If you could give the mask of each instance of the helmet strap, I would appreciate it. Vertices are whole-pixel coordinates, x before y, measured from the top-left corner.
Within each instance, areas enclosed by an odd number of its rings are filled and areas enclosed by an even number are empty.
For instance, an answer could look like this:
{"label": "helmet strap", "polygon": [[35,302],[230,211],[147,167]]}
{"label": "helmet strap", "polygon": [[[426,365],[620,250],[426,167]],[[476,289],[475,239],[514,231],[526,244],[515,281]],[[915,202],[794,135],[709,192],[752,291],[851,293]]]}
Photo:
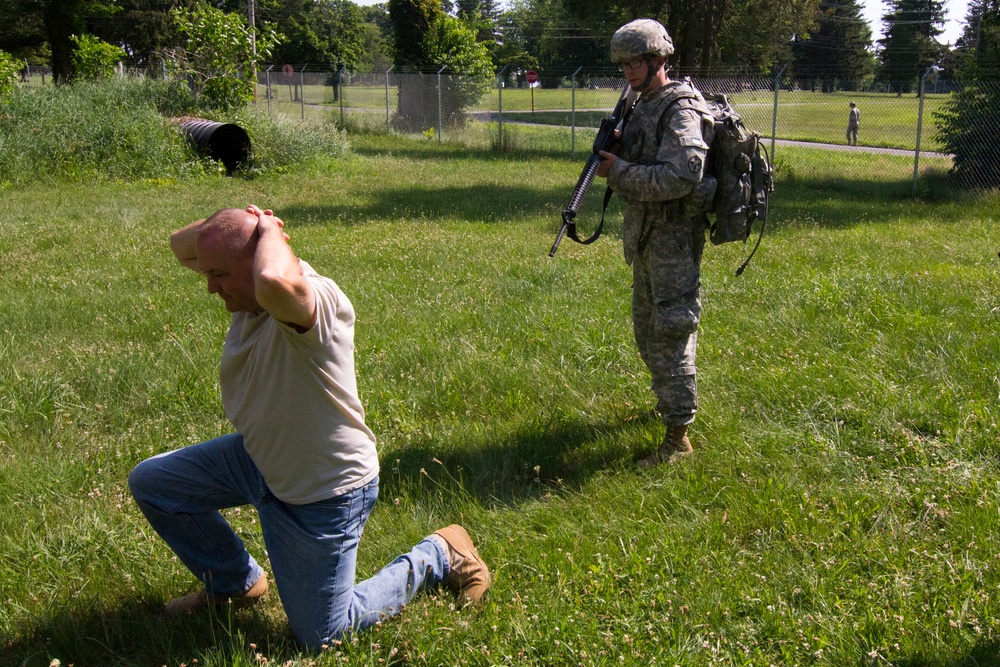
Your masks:
{"label": "helmet strap", "polygon": [[657,57],[649,54],[642,56],[647,65],[647,74],[641,88],[642,91],[647,90],[653,78],[656,74],[659,68],[655,69],[654,70],[653,63]]}

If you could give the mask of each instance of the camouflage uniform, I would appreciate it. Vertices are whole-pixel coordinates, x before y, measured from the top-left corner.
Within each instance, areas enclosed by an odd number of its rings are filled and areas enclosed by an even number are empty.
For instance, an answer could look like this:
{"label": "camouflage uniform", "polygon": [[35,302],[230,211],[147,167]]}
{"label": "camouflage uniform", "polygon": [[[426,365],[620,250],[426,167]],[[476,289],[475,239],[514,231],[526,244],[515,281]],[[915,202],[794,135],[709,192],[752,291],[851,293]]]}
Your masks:
{"label": "camouflage uniform", "polygon": [[625,261],[633,267],[633,290],[632,307],[634,334],[641,357],[652,374],[652,389],[657,399],[657,410],[667,426],[678,426],[693,423],[697,406],[695,353],[701,306],[699,294],[700,264],[708,222],[702,210],[705,197],[702,182],[707,151],[715,133],[712,119],[693,108],[698,102],[677,98],[680,93],[694,90],[686,82],[673,81],[641,95],[624,130],[619,155],[608,175],[608,185],[620,195],[626,207],[623,231]]}

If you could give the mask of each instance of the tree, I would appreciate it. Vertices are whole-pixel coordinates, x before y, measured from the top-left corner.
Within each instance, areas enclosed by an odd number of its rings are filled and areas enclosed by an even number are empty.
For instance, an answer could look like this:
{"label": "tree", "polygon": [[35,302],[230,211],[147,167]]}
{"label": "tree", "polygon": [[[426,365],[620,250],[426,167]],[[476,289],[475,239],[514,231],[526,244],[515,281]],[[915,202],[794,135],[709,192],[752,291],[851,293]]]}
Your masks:
{"label": "tree", "polygon": [[387,5],[383,2],[370,6],[362,7],[362,38],[364,43],[363,52],[363,60],[357,71],[370,72],[383,72],[393,64],[392,51],[393,33]]}
{"label": "tree", "polygon": [[115,0],[116,11],[103,13],[97,16],[89,15],[84,19],[86,31],[107,42],[122,47],[131,63],[149,66],[160,59],[158,54],[164,49],[177,45],[178,36],[170,17],[170,9],[179,4],[183,6],[193,6],[195,0]]}
{"label": "tree", "polygon": [[581,66],[596,65],[603,68],[608,66],[608,42],[611,35],[597,35],[583,20],[569,12],[561,0],[519,0],[501,18],[501,37],[495,52],[498,65],[514,65],[520,69],[538,69],[540,84],[544,87],[554,87],[562,83],[563,79]]}
{"label": "tree", "polygon": [[398,73],[403,74],[398,83],[397,125],[412,130],[428,128],[437,124],[437,78],[425,74],[441,71],[449,75],[447,91],[441,90],[441,102],[448,105],[445,114],[451,122],[461,122],[463,109],[472,101],[476,100],[489,85],[493,74],[488,48],[476,41],[474,32],[459,20],[445,14],[435,0],[390,0],[388,4],[394,39],[394,63]]}
{"label": "tree", "polygon": [[[492,50],[492,56],[495,67],[499,70],[509,69],[513,72],[540,69],[535,53],[529,52],[531,47],[525,28],[527,22],[524,18],[525,9],[516,5],[513,9],[501,13],[498,19],[497,32],[497,38]],[[537,52],[536,48],[531,50]]]}
{"label": "tree", "polygon": [[880,46],[878,79],[890,84],[899,93],[910,92],[923,73],[932,65],[941,60],[944,49],[935,39],[943,33],[944,15],[943,2],[939,0],[884,0],[888,11],[882,18],[886,28],[884,37],[878,42]]}
{"label": "tree", "polygon": [[[740,71],[750,74],[764,74],[791,60],[791,48],[794,35],[808,32],[815,23],[820,11],[820,0],[794,0],[786,2],[761,1],[757,3],[751,2],[740,5],[728,5],[725,12],[721,14],[718,39],[720,47],[719,60],[724,69],[731,71]],[[705,72],[713,63],[702,61],[698,69]]]}
{"label": "tree", "polygon": [[493,43],[497,37],[495,33],[500,12],[495,0],[458,0],[456,8],[456,14],[464,23],[474,31],[477,41],[483,43]]}
{"label": "tree", "polygon": [[250,77],[260,61],[269,57],[273,47],[279,40],[279,35],[266,27],[256,35],[256,53],[251,49],[250,29],[242,15],[228,14],[207,5],[198,5],[194,9],[176,8],[170,12],[177,29],[185,36],[184,48],[176,52],[171,65],[193,78],[200,97],[212,108],[225,109],[242,106],[253,100],[254,82]]}
{"label": "tree", "polygon": [[[605,46],[613,31],[631,19],[638,17],[654,18],[664,24],[673,39],[675,51],[670,64],[677,70],[708,75],[715,69],[753,73],[765,73],[778,64],[788,62],[793,34],[807,33],[818,16],[821,0],[560,0],[568,13],[582,21],[591,35],[600,36]],[[602,62],[610,65],[605,47]]]}
{"label": "tree", "polygon": [[816,28],[806,35],[796,35],[792,46],[793,74],[800,86],[814,90],[818,82],[823,92],[831,92],[838,88],[857,89],[865,78],[873,75],[875,62],[871,50],[871,29],[863,18],[862,9],[857,0],[828,0],[818,20]]}
{"label": "tree", "polygon": [[73,49],[71,39],[73,35],[87,32],[87,21],[104,18],[120,11],[120,6],[113,0],[4,0],[0,13],[0,48],[10,49],[20,54],[27,50],[37,50],[47,43],[49,48],[51,66],[54,80],[58,83],[68,82],[74,75],[71,56]]}
{"label": "tree", "polygon": [[444,67],[449,76],[442,86],[442,107],[447,110],[449,125],[461,124],[464,119],[463,110],[475,103],[490,90],[494,71],[487,46],[476,41],[476,34],[458,19],[442,15],[425,36],[423,46],[430,60],[440,68]]}
{"label": "tree", "polygon": [[[270,24],[284,38],[275,47],[272,55],[277,62],[304,65],[330,66],[344,65],[349,69],[355,70],[364,59],[365,42],[363,33],[364,13],[361,7],[348,0],[265,0],[255,3],[255,22]],[[246,14],[247,0],[232,0],[225,5],[231,12]]]}
{"label": "tree", "polygon": [[178,4],[190,4],[193,0],[124,0],[5,0],[0,5],[0,46],[23,58],[34,59],[45,53],[51,66],[55,80],[61,82],[70,80],[74,75],[72,55],[74,48],[71,39],[72,35],[89,34],[122,48],[131,62],[148,63],[153,53],[172,44],[175,34],[168,15],[170,8]]}
{"label": "tree", "polygon": [[1000,134],[996,130],[996,121],[1000,116],[1000,12],[1000,0],[973,0],[970,4],[961,48],[967,51],[957,75],[964,86],[961,91],[953,95],[944,109],[936,115],[939,125],[939,137],[948,151],[954,155],[953,170],[963,183],[979,187],[1000,187]]}
{"label": "tree", "polygon": [[45,27],[39,1],[31,0],[5,0],[0,6],[0,47],[14,58],[21,59],[43,47],[46,42],[45,33]]}
{"label": "tree", "polygon": [[434,92],[431,83],[423,78],[411,75],[433,67],[424,48],[424,38],[443,13],[437,0],[389,0],[388,6],[393,35],[393,60],[397,73],[403,76],[398,79],[397,92],[398,97],[396,121],[401,128],[412,130],[420,130],[434,125],[436,120],[432,118],[431,107]]}
{"label": "tree", "polygon": [[423,38],[443,13],[437,0],[389,0],[388,4],[390,20],[393,28],[394,43],[393,56],[395,66],[401,70],[406,68],[418,70],[432,65],[423,48]]}

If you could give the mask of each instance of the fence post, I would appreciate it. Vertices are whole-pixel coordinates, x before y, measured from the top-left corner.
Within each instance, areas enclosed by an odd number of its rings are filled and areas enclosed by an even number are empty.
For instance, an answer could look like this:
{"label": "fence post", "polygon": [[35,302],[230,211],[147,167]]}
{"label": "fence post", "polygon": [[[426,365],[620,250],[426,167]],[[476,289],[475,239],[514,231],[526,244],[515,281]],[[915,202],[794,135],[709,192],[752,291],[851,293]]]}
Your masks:
{"label": "fence post", "polygon": [[503,127],[502,104],[502,97],[504,86],[505,73],[510,64],[508,64],[501,69],[498,75],[498,146],[502,150],[503,144]]}
{"label": "fence post", "polygon": [[917,197],[918,171],[922,129],[922,120],[924,104],[925,81],[930,72],[934,70],[935,65],[931,65],[924,73],[921,77],[919,85],[919,104],[914,163],[913,180],[912,196]]}
{"label": "fence post", "polygon": [[393,63],[385,72],[385,93],[386,115],[386,128],[388,133],[390,130],[390,119],[389,96],[389,76],[391,71],[394,67]]}
{"label": "fence post", "polygon": [[774,164],[775,154],[775,143],[777,120],[778,106],[778,102],[780,86],[780,80],[783,73],[787,67],[786,63],[778,73],[775,78],[774,89],[774,97],[772,117],[772,124],[771,147],[770,158],[772,165]]}
{"label": "fence post", "polygon": [[305,99],[304,80],[304,76],[303,72],[307,65],[305,63],[300,71],[300,93],[301,116],[302,120],[306,119],[305,118]]}
{"label": "fence post", "polygon": [[441,78],[441,74],[448,65],[444,65],[437,73],[437,86],[438,108],[438,143],[442,143],[442,133],[443,129],[442,116],[442,97]]}
{"label": "fence post", "polygon": [[270,72],[274,65],[273,64],[268,66],[265,73],[266,77],[266,85],[267,107],[268,114],[270,115],[271,109],[271,98],[272,94],[271,91]]}
{"label": "fence post", "polygon": [[576,80],[576,76],[584,68],[580,65],[571,76],[572,93],[571,91],[571,156],[575,156],[575,102]]}
{"label": "fence post", "polygon": [[343,96],[342,75],[346,65],[341,64],[338,70],[337,83],[337,96],[339,101],[340,117],[340,128],[344,129],[344,109]]}

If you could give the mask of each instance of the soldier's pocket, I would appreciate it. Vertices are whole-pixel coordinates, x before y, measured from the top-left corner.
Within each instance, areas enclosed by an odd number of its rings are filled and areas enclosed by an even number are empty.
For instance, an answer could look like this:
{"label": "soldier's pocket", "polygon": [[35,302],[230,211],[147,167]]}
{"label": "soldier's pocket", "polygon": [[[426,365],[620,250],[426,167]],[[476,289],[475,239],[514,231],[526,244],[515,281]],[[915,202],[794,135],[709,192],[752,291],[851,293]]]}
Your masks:
{"label": "soldier's pocket", "polygon": [[687,336],[697,331],[700,320],[701,309],[696,300],[685,300],[679,301],[657,303],[654,307],[654,320],[656,331],[670,337],[680,337]]}

